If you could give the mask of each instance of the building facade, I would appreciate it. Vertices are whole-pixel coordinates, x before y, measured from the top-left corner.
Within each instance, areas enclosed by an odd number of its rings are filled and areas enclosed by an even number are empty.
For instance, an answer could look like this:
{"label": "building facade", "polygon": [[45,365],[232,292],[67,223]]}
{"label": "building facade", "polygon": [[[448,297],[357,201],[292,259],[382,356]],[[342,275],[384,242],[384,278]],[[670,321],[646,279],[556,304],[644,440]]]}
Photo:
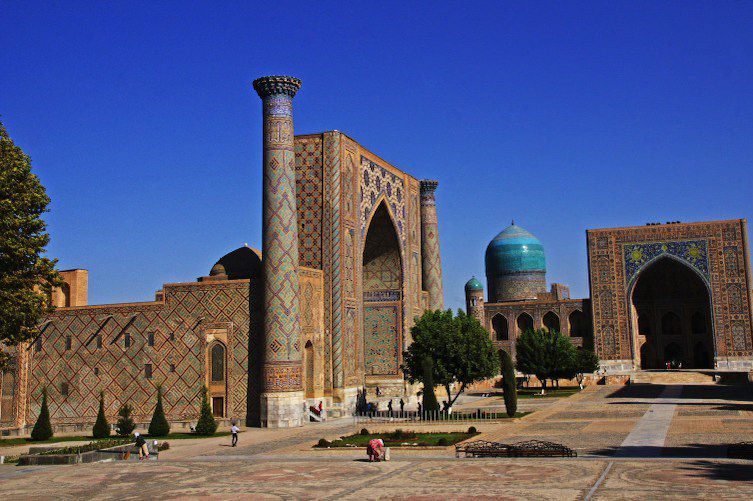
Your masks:
{"label": "building facade", "polygon": [[162,387],[167,418],[174,422],[189,422],[198,416],[201,386],[207,386],[215,417],[271,427],[298,426],[307,421],[305,407],[324,400],[332,413],[351,411],[359,390],[379,386],[384,395],[404,396],[412,392],[401,374],[402,352],[410,342],[410,328],[414,318],[430,307],[442,307],[443,301],[435,193],[437,181],[421,181],[402,171],[339,131],[294,136],[292,103],[301,81],[290,77],[266,77],[253,83],[262,100],[264,144],[263,237],[261,252],[244,246],[220,258],[207,275],[194,282],[165,284],[150,302],[86,306],[86,270],[76,270],[64,276],[67,285],[52,298],[60,307],[42,323],[37,340],[13,349],[13,367],[2,376],[0,427],[18,430],[33,424],[39,411],[41,389],[47,387],[53,424],[75,426],[95,421],[100,391],[104,391],[107,416],[114,422],[120,404],[132,404],[136,420],[148,421],[153,409],[158,385]]}
{"label": "building facade", "polygon": [[751,276],[747,221],[740,219],[713,222],[651,224],[645,226],[587,230],[590,298],[570,299],[567,287],[554,283],[546,293],[545,260],[542,245],[533,235],[514,225],[500,233],[487,247],[486,262],[489,297],[485,303],[483,285],[473,277],[465,286],[467,310],[484,324],[498,347],[514,355],[516,336],[532,327],[559,330],[569,336],[575,344],[594,348],[601,361],[601,371],[608,373],[671,367],[748,371],[753,370],[753,334]]}

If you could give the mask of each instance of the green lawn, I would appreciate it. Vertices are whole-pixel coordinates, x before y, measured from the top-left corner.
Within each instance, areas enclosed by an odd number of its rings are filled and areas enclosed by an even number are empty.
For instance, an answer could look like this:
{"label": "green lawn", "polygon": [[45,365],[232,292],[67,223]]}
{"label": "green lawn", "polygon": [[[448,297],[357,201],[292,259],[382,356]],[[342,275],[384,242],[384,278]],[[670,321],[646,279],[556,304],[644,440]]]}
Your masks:
{"label": "green lawn", "polygon": [[518,398],[521,399],[544,398],[561,397],[568,397],[581,391],[579,387],[563,387],[559,388],[547,388],[544,395],[540,395],[540,388],[524,388],[518,390]]}
{"label": "green lawn", "polygon": [[[41,445],[75,441],[92,441],[97,440],[92,436],[63,436],[61,437],[53,437],[52,439],[43,441],[35,441],[28,438],[14,438],[0,439],[0,447],[23,445]],[[145,438],[151,439],[156,438],[164,440],[175,440],[199,438],[207,438],[229,436],[230,431],[218,432],[210,436],[197,435],[193,433],[185,433],[181,432],[171,433],[167,436],[163,437],[152,437],[148,435],[144,435]],[[109,438],[120,438],[118,435],[114,434]]]}
{"label": "green lawn", "polygon": [[[331,447],[346,447],[350,446],[365,447],[371,439],[381,438],[385,442],[385,446],[390,447],[396,447],[405,444],[421,446],[427,446],[452,445],[477,435],[479,433],[456,432],[438,433],[417,433],[406,431],[398,433],[398,432],[365,435],[357,434],[341,437],[340,439],[332,441],[328,446]],[[314,447],[327,447],[327,444],[323,446],[317,445]],[[438,443],[443,439],[443,443]]]}

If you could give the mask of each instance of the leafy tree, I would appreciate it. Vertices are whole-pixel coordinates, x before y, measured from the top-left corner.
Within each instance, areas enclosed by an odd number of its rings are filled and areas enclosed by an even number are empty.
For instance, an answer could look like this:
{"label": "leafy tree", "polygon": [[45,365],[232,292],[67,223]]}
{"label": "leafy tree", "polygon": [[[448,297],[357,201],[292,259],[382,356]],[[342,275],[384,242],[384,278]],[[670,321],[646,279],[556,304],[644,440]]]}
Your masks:
{"label": "leafy tree", "polygon": [[433,362],[431,357],[427,356],[422,359],[423,389],[422,397],[423,401],[423,411],[438,411],[440,407],[435,394],[433,376]]}
{"label": "leafy tree", "polygon": [[[468,385],[492,377],[498,373],[499,362],[495,350],[488,333],[474,317],[467,315],[460,309],[455,317],[451,310],[426,311],[416,322],[411,331],[413,342],[404,354],[404,363],[402,367],[406,379],[412,383],[419,381],[426,385],[423,364],[427,356],[433,361],[432,370],[433,383],[444,387],[447,393],[447,406],[451,407]],[[453,397],[452,390],[453,383],[458,390]]]}
{"label": "leafy tree", "polygon": [[[31,172],[31,160],[11,139],[0,121],[0,342],[10,346],[32,340],[38,333],[38,324],[41,318],[53,310],[48,299],[52,286],[62,286],[62,281],[55,269],[56,260],[41,257],[49,241],[46,225],[41,216],[46,212],[50,200],[36,175]],[[9,358],[8,354],[0,350],[0,370],[7,365]]]}
{"label": "leafy tree", "polygon": [[31,439],[37,441],[48,440],[53,437],[53,430],[51,424],[47,401],[47,390],[45,386],[42,391],[42,400],[40,413],[34,426],[31,433]]}
{"label": "leafy tree", "polygon": [[557,381],[561,378],[574,378],[574,369],[575,348],[569,340],[558,331],[550,331],[539,329],[523,332],[516,341],[516,359],[517,369],[522,373],[535,375],[542,385],[542,395],[546,391],[547,381],[552,380]]}
{"label": "leafy tree", "polygon": [[98,439],[107,438],[110,436],[110,426],[107,420],[105,415],[104,404],[104,392],[100,392],[100,400],[99,409],[96,421],[93,427],[93,437]]}
{"label": "leafy tree", "polygon": [[200,414],[195,430],[198,435],[204,435],[208,436],[214,434],[218,426],[213,416],[208,400],[207,394],[208,392],[206,387],[202,386],[201,392],[202,396],[202,400]]}
{"label": "leafy tree", "polygon": [[502,350],[501,353],[501,369],[503,380],[503,395],[507,414],[511,417],[515,416],[517,409],[517,386],[514,365],[511,357],[506,351]]}
{"label": "leafy tree", "polygon": [[117,431],[118,435],[123,436],[127,436],[132,433],[136,426],[131,416],[132,409],[130,405],[125,404],[121,406],[118,412],[119,418],[117,422]]}
{"label": "leafy tree", "polygon": [[583,388],[583,383],[584,375],[596,372],[599,368],[599,358],[593,351],[585,348],[577,348],[576,351],[574,373],[575,371],[578,383],[581,389]]}
{"label": "leafy tree", "polygon": [[148,434],[153,437],[159,437],[168,436],[170,429],[170,425],[166,418],[163,407],[162,398],[162,391],[161,386],[157,386],[157,402],[148,430]]}

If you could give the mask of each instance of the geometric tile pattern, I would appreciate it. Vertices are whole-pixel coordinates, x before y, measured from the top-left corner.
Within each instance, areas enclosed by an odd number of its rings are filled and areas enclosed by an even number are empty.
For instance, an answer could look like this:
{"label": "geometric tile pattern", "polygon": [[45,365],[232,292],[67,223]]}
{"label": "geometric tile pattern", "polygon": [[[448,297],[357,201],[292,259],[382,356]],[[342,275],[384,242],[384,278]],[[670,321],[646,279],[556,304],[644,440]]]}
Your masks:
{"label": "geometric tile pattern", "polygon": [[302,374],[302,354],[299,304],[298,253],[298,229],[296,203],[295,161],[291,95],[281,94],[262,94],[264,114],[264,140],[262,242],[264,279],[264,326],[265,358],[263,374],[265,392],[300,391]]}
{"label": "geometric tile pattern", "polygon": [[397,375],[400,349],[400,304],[368,304],[364,305],[364,331],[365,351],[364,355],[367,374],[374,375]]}
{"label": "geometric tile pattern", "polygon": [[322,269],[322,205],[323,201],[322,164],[322,143],[321,136],[296,138],[295,143],[296,169],[297,217],[299,241],[299,265],[318,269]]}
{"label": "geometric tile pattern", "polygon": [[443,298],[442,272],[440,250],[438,224],[436,207],[435,192],[438,182],[431,180],[422,180],[421,185],[421,227],[422,257],[423,289],[429,293],[429,305],[431,309],[443,309],[444,305]]}
{"label": "geometric tile pattern", "polygon": [[[711,318],[716,368],[732,368],[750,366],[753,361],[753,326],[750,309],[751,294],[748,284],[749,264],[744,251],[747,247],[747,224],[743,219],[711,222],[655,225],[587,231],[587,239],[594,333],[597,352],[602,360],[631,361],[635,350],[633,340],[637,335],[633,330],[631,288],[646,267],[663,256],[668,256],[687,265],[705,279],[710,293]],[[742,302],[735,299],[731,305],[728,292],[730,285],[739,285],[743,298]]]}

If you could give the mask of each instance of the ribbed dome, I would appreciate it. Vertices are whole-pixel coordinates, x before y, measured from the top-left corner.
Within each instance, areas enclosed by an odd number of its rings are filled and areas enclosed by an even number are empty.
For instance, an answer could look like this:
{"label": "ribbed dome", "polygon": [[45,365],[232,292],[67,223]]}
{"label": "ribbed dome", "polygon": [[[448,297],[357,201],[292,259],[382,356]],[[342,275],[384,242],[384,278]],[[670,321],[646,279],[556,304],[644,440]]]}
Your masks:
{"label": "ribbed dome", "polygon": [[473,276],[465,285],[465,290],[468,291],[482,291],[483,287],[482,283]]}
{"label": "ribbed dome", "polygon": [[537,271],[546,272],[546,264],[543,246],[536,237],[526,230],[513,224],[498,234],[489,244],[486,251],[485,261],[487,277],[501,274]]}

